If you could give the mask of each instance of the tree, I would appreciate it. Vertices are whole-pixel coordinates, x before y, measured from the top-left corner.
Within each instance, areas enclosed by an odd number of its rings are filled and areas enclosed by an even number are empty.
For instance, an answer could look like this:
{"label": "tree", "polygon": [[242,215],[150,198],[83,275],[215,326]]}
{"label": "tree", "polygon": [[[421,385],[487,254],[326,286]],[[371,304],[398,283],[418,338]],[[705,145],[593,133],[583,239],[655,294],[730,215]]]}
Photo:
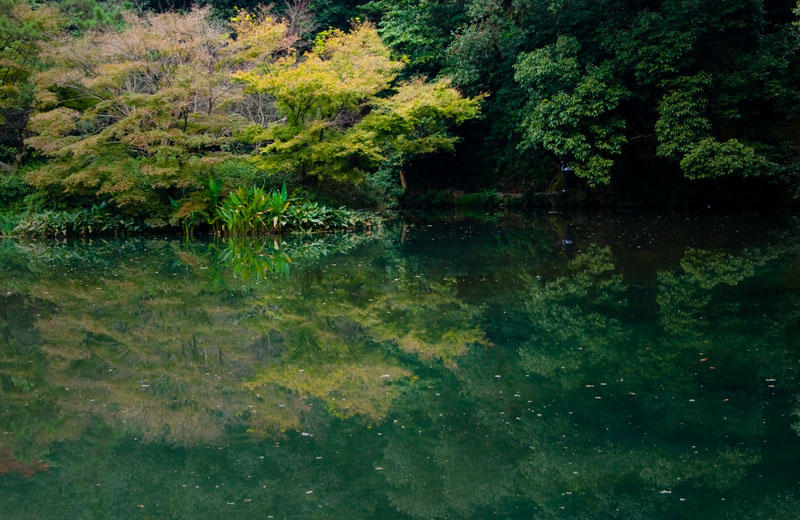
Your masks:
{"label": "tree", "polygon": [[29,79],[39,66],[39,54],[44,44],[55,36],[64,24],[64,20],[57,8],[46,4],[35,8],[27,3],[13,0],[1,0],[0,5],[0,130],[0,170],[13,171],[19,166],[22,158],[22,139],[33,94]]}
{"label": "tree", "polygon": [[[544,156],[552,163],[567,162],[588,184],[632,184],[643,174],[636,164],[656,164],[641,185],[662,187],[679,172],[689,179],[728,178],[761,178],[762,184],[775,179],[796,188],[796,158],[791,129],[797,122],[797,38],[790,4],[744,0],[726,3],[724,7],[708,2],[621,2],[617,0],[565,2],[529,0],[511,3],[477,0],[466,5],[467,22],[451,35],[445,70],[466,93],[488,92],[485,127],[474,129],[476,146],[486,141],[487,149],[482,155],[497,172],[513,178],[517,169],[537,171],[537,187],[554,173],[553,166],[543,169],[535,164]],[[501,155],[491,153],[509,143]]]}
{"label": "tree", "polygon": [[209,172],[235,157],[235,132],[250,122],[265,118],[264,100],[245,95],[242,88],[231,80],[231,72],[255,66],[287,51],[296,38],[287,32],[287,25],[271,17],[268,12],[243,15],[232,22],[238,38],[233,39],[222,25],[209,19],[207,8],[184,13],[146,14],[140,18],[129,16],[125,30],[91,29],[78,39],[66,36],[49,47],[44,55],[50,67],[35,77],[38,113],[31,118],[30,129],[35,134],[25,142],[50,158],[49,162],[28,175],[28,182],[54,196],[61,192],[75,196],[94,196],[112,201],[125,212],[167,217],[167,195],[181,198],[185,193],[201,188]]}
{"label": "tree", "polygon": [[529,99],[522,125],[525,137],[520,146],[527,148],[541,147],[561,158],[568,159],[577,176],[587,179],[593,185],[610,182],[614,156],[619,156],[627,140],[624,134],[625,121],[614,113],[627,92],[614,78],[608,67],[592,65],[582,68],[576,56],[580,45],[577,39],[562,37],[555,44],[521,56],[515,67],[515,80],[529,92]]}
{"label": "tree", "polygon": [[127,0],[58,0],[56,5],[66,19],[67,29],[74,34],[79,34],[86,30],[100,28],[122,28],[125,22],[125,14],[135,9],[133,4]]}
{"label": "tree", "polygon": [[421,74],[432,77],[439,73],[446,61],[446,51],[451,41],[451,34],[466,21],[463,2],[456,0],[442,0],[430,1],[408,0],[398,1],[376,0],[365,4],[364,9],[375,14],[379,20],[378,25],[383,42],[401,57],[408,61],[408,67],[404,70],[404,74]]}
{"label": "tree", "polygon": [[287,56],[264,70],[257,69],[237,74],[237,78],[246,84],[249,91],[268,95],[274,99],[283,121],[265,128],[254,128],[251,139],[259,149],[261,166],[272,172],[291,171],[303,179],[310,177],[358,182],[384,162],[394,160],[401,163],[413,156],[452,148],[456,138],[449,134],[449,127],[478,116],[479,98],[464,98],[444,81],[428,83],[418,79],[392,86],[403,64],[391,58],[389,49],[383,44],[374,26],[369,23],[357,23],[350,32],[334,30],[321,33],[312,49],[299,57]]}
{"label": "tree", "polygon": [[[113,202],[119,210],[136,215],[147,215],[152,226],[171,218],[184,220],[210,204],[203,194],[210,174],[229,188],[258,179],[265,181],[325,179],[348,183],[359,182],[387,162],[398,165],[417,156],[452,148],[456,140],[449,128],[477,116],[479,99],[464,98],[444,81],[429,84],[420,79],[394,84],[403,63],[392,59],[372,24],[358,22],[349,33],[334,28],[321,34],[311,50],[300,53],[301,36],[310,30],[301,3],[291,17],[279,20],[267,10],[252,12],[241,10],[231,19],[230,29],[210,18],[208,9],[127,17],[127,26],[121,30],[104,27],[88,30],[79,37],[65,36],[48,46],[44,55],[48,68],[35,75],[37,113],[30,120],[27,144],[50,159],[27,176],[27,181],[56,200]],[[178,211],[173,213],[166,201],[177,200]],[[253,149],[257,160],[248,159]]]}

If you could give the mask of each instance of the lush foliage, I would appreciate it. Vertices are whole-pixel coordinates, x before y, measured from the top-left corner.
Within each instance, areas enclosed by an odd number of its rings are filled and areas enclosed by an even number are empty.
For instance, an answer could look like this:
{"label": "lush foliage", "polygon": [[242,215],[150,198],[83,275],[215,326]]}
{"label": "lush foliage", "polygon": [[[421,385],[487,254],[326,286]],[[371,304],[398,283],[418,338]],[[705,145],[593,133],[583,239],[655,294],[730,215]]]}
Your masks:
{"label": "lush foliage", "polygon": [[22,138],[30,108],[32,97],[32,88],[29,79],[39,66],[39,54],[43,45],[53,38],[64,25],[64,20],[59,10],[51,5],[43,5],[35,8],[26,2],[14,0],[1,0],[0,5],[0,175],[18,169],[23,157],[23,147]]}
{"label": "lush foliage", "polygon": [[14,231],[20,219],[19,215],[11,213],[0,213],[0,236],[10,237],[14,235]]}
{"label": "lush foliage", "polygon": [[378,19],[381,35],[385,43],[402,56],[409,66],[403,73],[434,75],[440,71],[455,30],[467,21],[464,2],[457,0],[435,0],[422,2],[417,0],[374,0],[365,4],[364,9]]}
{"label": "lush foliage", "polygon": [[0,235],[11,236],[15,235],[61,237],[72,236],[82,236],[96,234],[113,234],[135,232],[143,229],[143,225],[132,218],[110,213],[104,203],[87,209],[33,211],[20,214],[9,214],[0,218]]}
{"label": "lush foliage", "polygon": [[25,177],[44,199],[57,206],[86,208],[106,201],[115,212],[148,217],[154,225],[197,225],[213,205],[206,193],[209,174],[222,183],[224,192],[251,185],[279,188],[282,182],[305,187],[327,203],[380,207],[393,205],[405,191],[420,193],[430,189],[561,191],[570,188],[603,187],[595,192],[643,201],[695,193],[725,201],[726,190],[744,200],[800,193],[797,179],[798,73],[798,14],[791,1],[735,0],[720,7],[712,2],[691,0],[646,2],[518,0],[286,1],[268,10],[255,1],[210,0],[199,10],[185,0],[24,2],[0,1],[0,34],[4,42],[0,80],[0,170],[14,172],[27,162],[40,164]]}
{"label": "lush foliage", "polygon": [[264,111],[263,101],[246,95],[230,81],[231,72],[257,64],[276,53],[285,52],[292,41],[286,26],[267,17],[242,19],[236,23],[237,40],[229,38],[222,27],[208,19],[207,11],[199,10],[185,14],[169,13],[130,19],[126,29],[119,31],[93,30],[78,38],[66,36],[44,54],[49,68],[36,76],[38,110],[28,125],[34,134],[26,143],[51,159],[28,175],[28,181],[42,191],[78,196],[93,196],[108,200],[127,212],[167,218],[169,205],[163,204],[170,195],[189,204],[197,202],[190,197],[185,202],[181,196],[201,189],[208,173],[231,159],[236,128],[247,124]]}
{"label": "lush foliage", "polygon": [[[385,39],[399,53],[408,54],[411,63],[433,73],[444,71],[469,94],[488,92],[483,122],[468,129],[467,145],[458,151],[465,164],[480,163],[495,174],[483,180],[491,186],[497,184],[497,174],[513,182],[543,187],[560,172],[556,166],[567,162],[576,176],[591,184],[642,185],[653,197],[680,170],[687,179],[730,177],[780,181],[789,187],[796,186],[796,129],[798,118],[798,39],[792,2],[735,1],[724,3],[688,1],[664,2],[579,1],[575,2],[470,0],[466,2],[408,0],[403,2],[376,2]],[[454,25],[430,23],[440,12],[449,12]]]}
{"label": "lush foliage", "polygon": [[11,209],[31,193],[31,187],[27,185],[21,175],[0,175],[0,208]]}
{"label": "lush foliage", "polygon": [[[60,7],[8,9],[19,18],[28,17],[43,26],[25,42],[37,59],[37,69],[6,75],[32,91],[35,111],[28,122],[26,145],[43,159],[27,171],[26,180],[51,204],[67,207],[107,204],[117,212],[146,219],[148,226],[180,225],[188,230],[202,224],[213,227],[218,194],[258,184],[274,187],[284,181],[313,188],[321,181],[352,188],[380,170],[394,177],[383,185],[379,200],[402,183],[397,172],[408,161],[440,151],[452,151],[458,139],[449,129],[477,116],[479,99],[464,98],[444,79],[429,83],[419,78],[397,82],[403,63],[393,59],[372,24],[354,21],[351,30],[329,29],[319,34],[310,48],[307,38],[315,26],[306,1],[287,4],[279,16],[262,7],[250,11],[236,8],[228,22],[219,21],[208,9],[135,13],[119,8],[96,20],[88,15],[97,11],[94,3],[64,2]],[[270,224],[277,231],[282,222]]]}
{"label": "lush foliage", "polygon": [[291,172],[302,179],[311,176],[321,179],[361,181],[366,175],[388,161],[401,163],[419,156],[442,150],[452,150],[457,138],[448,132],[448,128],[478,116],[478,100],[464,98],[444,80],[429,84],[419,79],[398,84],[390,96],[378,96],[390,88],[403,64],[391,59],[389,49],[385,47],[373,26],[362,22],[348,32],[333,30],[320,33],[312,49],[299,58],[292,55],[278,60],[267,69],[236,74],[238,79],[247,84],[249,91],[271,96],[282,119],[279,123],[253,132],[250,139],[260,152],[260,165],[268,171]]}
{"label": "lush foliage", "polygon": [[216,208],[216,218],[222,222],[222,230],[228,234],[241,235],[268,233],[279,234],[285,230],[310,231],[326,230],[330,231],[367,229],[379,226],[380,219],[373,214],[344,208],[332,209],[314,202],[297,202],[288,196],[285,184],[282,189],[268,192],[262,188],[252,187],[248,189],[240,188],[235,191]]}

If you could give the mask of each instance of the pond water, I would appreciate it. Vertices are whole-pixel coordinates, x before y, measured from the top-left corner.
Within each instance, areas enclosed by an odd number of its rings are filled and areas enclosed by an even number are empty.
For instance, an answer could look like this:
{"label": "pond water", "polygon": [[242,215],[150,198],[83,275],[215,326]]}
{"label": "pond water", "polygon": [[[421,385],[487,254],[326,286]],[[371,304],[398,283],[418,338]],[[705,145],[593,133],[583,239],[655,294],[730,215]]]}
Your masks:
{"label": "pond water", "polygon": [[244,241],[156,238],[0,242],[0,519],[191,519],[214,518],[263,519],[799,518],[800,512],[800,243],[800,219],[784,218],[642,215],[592,216],[551,214],[530,217],[455,217],[392,223],[372,234]]}

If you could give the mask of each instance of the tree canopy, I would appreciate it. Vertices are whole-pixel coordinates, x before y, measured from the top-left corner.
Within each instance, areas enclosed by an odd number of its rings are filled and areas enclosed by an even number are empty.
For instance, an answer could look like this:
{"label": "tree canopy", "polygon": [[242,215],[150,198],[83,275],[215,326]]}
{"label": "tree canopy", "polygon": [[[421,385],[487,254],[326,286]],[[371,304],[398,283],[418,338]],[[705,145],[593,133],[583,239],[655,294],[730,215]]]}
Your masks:
{"label": "tree canopy", "polygon": [[[777,180],[792,189],[796,188],[796,149],[798,48],[797,17],[790,2],[737,1],[720,4],[696,0],[647,2],[609,1],[550,2],[545,0],[440,2],[371,3],[380,10],[382,32],[388,44],[425,70],[449,75],[467,94],[491,93],[485,105],[486,118],[465,137],[472,146],[461,151],[467,162],[479,161],[487,168],[512,179],[521,171],[535,171],[526,181],[541,185],[557,171],[545,164],[567,162],[578,177],[591,185],[628,182],[634,175],[647,175],[635,166],[656,162],[663,171],[680,171],[688,179],[712,179],[724,176]],[[432,17],[443,10],[453,13],[453,24],[430,24]],[[642,185],[655,189],[664,177],[653,171]]]}
{"label": "tree canopy", "polygon": [[[308,52],[299,51],[303,28],[266,10],[240,11],[225,24],[214,20],[207,9],[127,16],[123,29],[111,27],[88,28],[78,36],[65,33],[41,50],[43,69],[33,77],[36,110],[28,125],[32,135],[25,142],[49,160],[29,173],[26,181],[53,197],[90,197],[110,201],[124,212],[168,218],[166,199],[185,199],[204,187],[210,172],[231,187],[253,181],[254,177],[292,179],[299,185],[311,177],[358,183],[388,161],[398,164],[423,154],[452,149],[456,139],[449,127],[478,116],[479,99],[464,98],[443,79],[431,84],[421,79],[395,82],[404,63],[393,59],[372,24],[358,22],[348,31],[333,29],[319,34]],[[231,164],[242,165],[231,174]]]}
{"label": "tree canopy", "polygon": [[685,197],[688,191],[712,187],[737,196],[739,201],[778,196],[797,201],[798,51],[798,9],[790,1],[734,0],[722,6],[703,0],[643,2],[617,0],[558,2],[539,0],[445,0],[361,1],[293,0],[268,8],[252,1],[209,0],[201,9],[189,2],[164,0],[133,4],[120,1],[68,0],[32,3],[7,1],[0,5],[3,61],[0,160],[19,186],[21,167],[36,193],[27,206],[110,204],[121,212],[153,215],[161,222],[174,216],[168,200],[191,201],[210,174],[223,180],[226,190],[248,184],[279,186],[284,181],[336,201],[376,206],[394,203],[409,171],[432,187],[489,188],[537,192],[568,188],[643,202]]}

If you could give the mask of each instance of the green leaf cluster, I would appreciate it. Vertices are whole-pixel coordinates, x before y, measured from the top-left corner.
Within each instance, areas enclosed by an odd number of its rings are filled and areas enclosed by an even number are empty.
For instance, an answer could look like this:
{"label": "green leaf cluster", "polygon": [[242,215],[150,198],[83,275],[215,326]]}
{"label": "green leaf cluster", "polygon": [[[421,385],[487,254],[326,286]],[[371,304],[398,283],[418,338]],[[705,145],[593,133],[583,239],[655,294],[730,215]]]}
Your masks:
{"label": "green leaf cluster", "polygon": [[[539,187],[559,171],[551,165],[566,163],[590,185],[609,184],[615,177],[624,183],[633,175],[650,175],[654,189],[665,179],[655,172],[641,173],[634,165],[655,163],[662,172],[682,172],[687,179],[716,178],[721,176],[770,178],[791,187],[797,184],[796,132],[800,92],[797,88],[798,46],[795,8],[792,4],[745,0],[718,3],[690,0],[649,2],[520,0],[512,2],[477,0],[459,2],[410,0],[390,3],[373,2],[387,43],[414,66],[447,74],[468,95],[491,94],[484,104],[485,120],[471,127],[461,157],[464,164],[477,163],[496,174],[508,179],[529,171],[529,182]],[[451,8],[459,21],[444,36],[429,24],[438,11]]]}
{"label": "green leaf cluster", "polygon": [[348,33],[334,29],[320,34],[311,50],[300,56],[287,56],[266,68],[238,74],[237,78],[247,85],[248,90],[273,97],[281,120],[251,134],[251,140],[258,143],[260,154],[259,165],[269,171],[292,171],[302,178],[310,177],[359,182],[387,161],[402,163],[415,157],[443,150],[452,150],[457,138],[450,133],[450,128],[478,116],[480,98],[465,98],[445,80],[427,82],[419,78],[394,84],[403,63],[391,58],[389,49],[383,44],[375,28],[370,23],[359,23]]}

